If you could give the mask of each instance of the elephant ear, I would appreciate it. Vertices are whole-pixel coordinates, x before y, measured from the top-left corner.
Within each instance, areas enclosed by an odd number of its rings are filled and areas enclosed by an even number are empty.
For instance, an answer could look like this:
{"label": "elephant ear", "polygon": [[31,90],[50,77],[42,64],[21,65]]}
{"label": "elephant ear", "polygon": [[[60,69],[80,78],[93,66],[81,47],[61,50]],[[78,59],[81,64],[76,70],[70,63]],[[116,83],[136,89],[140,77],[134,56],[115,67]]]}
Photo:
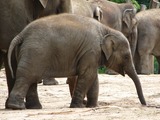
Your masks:
{"label": "elephant ear", "polygon": [[101,20],[103,17],[103,12],[101,8],[97,6],[94,13],[95,19],[96,17],[98,21],[102,21]]}
{"label": "elephant ear", "polygon": [[39,0],[43,7],[46,8],[48,1],[49,0]]}
{"label": "elephant ear", "polygon": [[124,23],[125,23],[128,28],[131,28],[133,23],[132,24],[132,19],[133,19],[136,13],[136,10],[132,9],[126,9],[123,13],[123,17],[122,15],[123,18],[122,19]]}
{"label": "elephant ear", "polygon": [[113,52],[116,48],[115,41],[114,43],[113,35],[108,35],[104,36],[104,38],[101,42],[101,48],[105,55],[107,61],[109,59]]}

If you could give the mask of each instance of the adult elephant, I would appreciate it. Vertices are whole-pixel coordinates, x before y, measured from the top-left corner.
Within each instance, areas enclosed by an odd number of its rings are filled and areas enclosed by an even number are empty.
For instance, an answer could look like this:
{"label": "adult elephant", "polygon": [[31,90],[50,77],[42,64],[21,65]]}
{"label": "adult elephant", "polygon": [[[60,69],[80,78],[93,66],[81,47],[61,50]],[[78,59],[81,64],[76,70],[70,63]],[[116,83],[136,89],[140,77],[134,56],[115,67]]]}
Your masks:
{"label": "adult elephant", "polygon": [[[135,60],[135,66],[138,74],[150,74],[150,57],[154,55],[156,58],[158,62],[158,63],[160,67],[160,9],[151,9],[143,11],[142,11],[136,14],[136,17],[138,21],[137,27],[138,35],[137,40],[137,44]],[[159,72],[160,74],[160,70],[159,68]]]}
{"label": "adult elephant", "polygon": [[[12,76],[16,78],[15,84],[13,89],[10,94],[8,101],[9,108],[18,109],[25,109],[24,99],[30,86],[34,87],[36,89],[37,82],[46,76],[51,77],[60,77],[77,76],[77,82],[70,107],[83,107],[83,99],[86,94],[87,96],[87,107],[93,107],[97,106],[98,94],[98,79],[97,70],[98,66],[105,65],[121,74],[122,75],[127,74],[131,77],[135,84],[139,98],[140,102],[144,105],[146,104],[143,94],[140,82],[134,68],[130,47],[126,37],[120,32],[107,27],[96,20],[87,17],[70,14],[62,14],[53,16],[45,17],[35,21],[30,24],[19,34],[12,41],[8,51],[8,57],[9,65],[11,69]],[[17,48],[18,67],[16,73],[13,74],[10,61],[12,52],[15,47]]]}
{"label": "adult elephant", "polygon": [[[112,28],[122,32],[128,39],[130,43],[132,55],[134,55],[136,47],[136,41],[133,39],[136,39],[137,35],[137,33],[134,28],[136,25],[136,20],[135,16],[136,14],[136,10],[133,4],[129,3],[123,3],[119,4],[105,0],[85,0],[92,4],[100,7],[102,11],[102,16],[103,16],[100,22]],[[131,36],[132,38],[132,39],[130,38]]]}
{"label": "adult elephant", "polygon": [[[8,90],[9,95],[14,85],[15,79],[12,78],[8,66],[7,58],[6,56],[7,50],[11,41],[27,24],[36,19],[40,17],[45,16],[52,14],[57,14],[67,12],[71,12],[72,8],[71,7],[71,1],[69,0],[4,0],[6,1],[2,0],[0,2],[0,47],[0,64],[2,64],[2,59],[4,62],[6,73],[7,80]],[[26,108],[41,108],[41,106],[39,105],[34,104],[35,102],[33,101],[40,101],[36,98],[32,97],[34,94],[34,92],[31,93],[33,94],[27,94],[26,101]],[[12,66],[15,73],[17,65],[16,64],[16,59],[15,61],[14,56],[13,54],[12,62]],[[34,91],[31,86],[31,89],[30,87],[29,91]]]}

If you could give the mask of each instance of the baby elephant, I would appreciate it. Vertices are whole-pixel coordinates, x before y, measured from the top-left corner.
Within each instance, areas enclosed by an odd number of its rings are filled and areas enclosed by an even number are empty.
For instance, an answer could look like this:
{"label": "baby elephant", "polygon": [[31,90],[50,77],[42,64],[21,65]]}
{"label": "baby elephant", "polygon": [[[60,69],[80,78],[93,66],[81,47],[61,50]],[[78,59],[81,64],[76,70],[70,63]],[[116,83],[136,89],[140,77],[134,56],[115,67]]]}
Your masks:
{"label": "baby elephant", "polygon": [[[15,84],[12,90],[8,99],[7,104],[8,108],[15,109],[24,109],[26,104],[25,104],[24,100],[27,95],[26,101],[31,101],[28,103],[31,107],[33,105],[38,106],[34,108],[37,108],[41,105],[38,99],[38,95],[33,96],[32,93],[37,93],[37,82],[44,78],[59,77],[63,77],[78,76],[70,107],[83,107],[83,101],[85,94],[87,97],[87,107],[93,107],[97,106],[98,94],[99,88],[97,70],[98,66],[105,65],[119,73],[123,75],[125,71],[132,79],[135,83],[139,98],[142,104],[146,104],[141,87],[141,85],[134,68],[128,41],[125,36],[121,33],[105,26],[94,19],[81,16],[74,15],[68,14],[62,14],[41,18],[31,23],[19,34],[14,38],[10,45],[8,52],[8,57],[9,65],[11,70],[12,76],[16,78]],[[12,71],[11,62],[11,58],[12,52],[16,47],[17,65],[17,71]],[[33,91],[29,90],[32,87]]]}

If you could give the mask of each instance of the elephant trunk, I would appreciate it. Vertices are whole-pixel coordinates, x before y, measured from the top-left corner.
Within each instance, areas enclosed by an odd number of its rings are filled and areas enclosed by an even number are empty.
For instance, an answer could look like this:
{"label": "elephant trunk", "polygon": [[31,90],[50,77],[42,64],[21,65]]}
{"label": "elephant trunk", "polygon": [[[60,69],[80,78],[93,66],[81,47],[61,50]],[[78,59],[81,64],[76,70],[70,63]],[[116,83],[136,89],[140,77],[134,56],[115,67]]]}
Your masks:
{"label": "elephant trunk", "polygon": [[146,103],[143,93],[140,81],[135,70],[134,66],[133,65],[131,66],[128,68],[129,67],[126,68],[125,66],[125,71],[128,76],[132,79],[136,87],[137,93],[140,101],[142,105],[146,105]]}
{"label": "elephant trunk", "polygon": [[133,26],[131,31],[132,31],[128,38],[130,44],[132,56],[134,58],[135,53],[137,45],[137,41],[138,33],[137,28],[138,24],[137,26],[137,20],[138,22],[137,18],[134,18],[133,21]]}

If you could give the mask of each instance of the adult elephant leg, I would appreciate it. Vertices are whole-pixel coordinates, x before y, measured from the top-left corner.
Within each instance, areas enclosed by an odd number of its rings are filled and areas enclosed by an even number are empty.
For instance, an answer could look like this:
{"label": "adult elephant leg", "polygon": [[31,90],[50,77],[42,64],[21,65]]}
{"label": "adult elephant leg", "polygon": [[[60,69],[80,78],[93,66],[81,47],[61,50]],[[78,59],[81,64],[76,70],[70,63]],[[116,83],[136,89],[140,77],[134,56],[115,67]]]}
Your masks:
{"label": "adult elephant leg", "polygon": [[98,75],[97,77],[93,84],[89,90],[87,94],[87,103],[86,107],[96,107],[97,106],[98,96],[99,90],[99,86]]}
{"label": "adult elephant leg", "polygon": [[148,55],[142,55],[140,58],[141,72],[141,74],[146,74],[146,75],[150,74],[150,55],[146,54]]}
{"label": "adult elephant leg", "polygon": [[[10,70],[8,64],[7,54],[5,54],[4,57],[4,62],[6,74],[7,79],[8,91],[9,95],[13,87],[15,82],[15,78],[12,78]],[[17,64],[15,56],[13,55],[11,59],[12,69],[13,69],[14,77],[16,74]]]}
{"label": "adult elephant leg", "polygon": [[151,64],[152,60],[151,50],[153,49],[153,45],[152,44],[148,44],[153,38],[150,36],[145,36],[140,32],[138,36],[137,46],[137,50],[139,55],[140,61],[140,70],[141,74],[147,74],[145,75],[150,74],[151,74],[151,66],[152,68]]}
{"label": "adult elephant leg", "polygon": [[150,60],[151,56],[148,51],[147,53],[147,50],[143,49],[142,49],[139,50],[140,62],[140,74],[150,74]]}
{"label": "adult elephant leg", "polygon": [[27,93],[26,98],[26,104],[25,105],[27,109],[41,109],[42,107],[42,105],[40,103],[37,91],[37,83],[35,83],[31,85]]}

